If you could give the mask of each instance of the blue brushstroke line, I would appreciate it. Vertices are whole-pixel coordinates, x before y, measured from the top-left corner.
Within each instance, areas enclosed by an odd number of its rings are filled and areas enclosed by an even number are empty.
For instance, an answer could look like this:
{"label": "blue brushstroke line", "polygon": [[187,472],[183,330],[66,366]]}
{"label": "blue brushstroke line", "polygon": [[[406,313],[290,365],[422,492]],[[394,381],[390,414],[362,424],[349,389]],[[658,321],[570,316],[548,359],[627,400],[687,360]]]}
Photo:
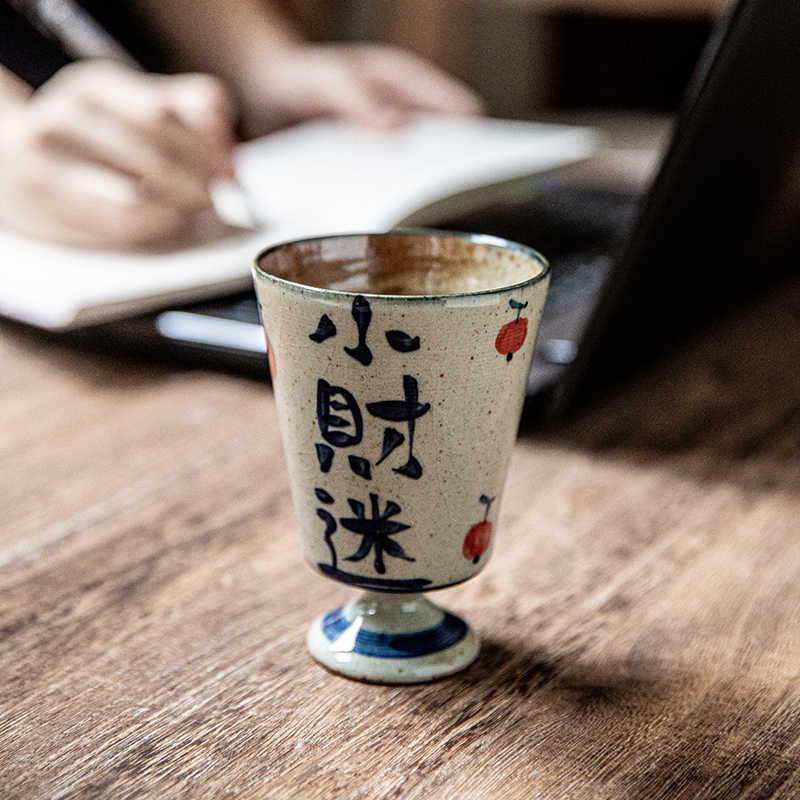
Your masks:
{"label": "blue brushstroke line", "polygon": [[[467,635],[467,625],[463,620],[445,611],[443,619],[437,626],[413,633],[389,634],[360,629],[356,637],[352,652],[361,655],[383,658],[406,658],[419,657],[439,652],[458,643]],[[324,634],[329,641],[334,641],[340,637],[352,623],[344,616],[344,607],[339,607],[325,616],[322,626]]]}

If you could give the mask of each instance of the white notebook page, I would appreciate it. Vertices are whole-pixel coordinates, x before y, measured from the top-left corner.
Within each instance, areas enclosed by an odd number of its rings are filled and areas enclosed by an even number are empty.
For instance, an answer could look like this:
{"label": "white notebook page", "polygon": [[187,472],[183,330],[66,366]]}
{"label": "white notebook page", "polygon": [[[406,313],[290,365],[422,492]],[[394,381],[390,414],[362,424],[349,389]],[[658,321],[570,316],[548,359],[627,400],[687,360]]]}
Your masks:
{"label": "white notebook page", "polygon": [[240,146],[238,175],[263,226],[256,231],[224,230],[216,223],[210,223],[187,245],[160,252],[116,252],[65,247],[34,241],[0,229],[0,314],[46,328],[64,329],[127,316],[186,300],[198,299],[249,285],[251,262],[260,249],[288,239],[332,233],[384,230],[399,224],[429,204],[458,193],[549,169],[589,156],[595,147],[595,136],[591,129],[498,120],[422,116],[401,130],[377,133],[336,121],[314,121]]}

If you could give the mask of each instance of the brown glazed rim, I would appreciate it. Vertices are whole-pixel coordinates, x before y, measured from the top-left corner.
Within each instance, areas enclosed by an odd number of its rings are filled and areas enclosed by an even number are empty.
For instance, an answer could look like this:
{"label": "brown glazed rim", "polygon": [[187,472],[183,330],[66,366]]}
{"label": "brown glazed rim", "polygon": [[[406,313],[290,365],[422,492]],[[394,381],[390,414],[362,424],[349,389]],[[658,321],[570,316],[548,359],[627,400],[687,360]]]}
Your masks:
{"label": "brown glazed rim", "polygon": [[[533,285],[548,276],[550,271],[550,264],[543,255],[534,249],[516,242],[487,234],[478,234],[429,228],[398,228],[380,232],[362,232],[322,235],[285,241],[266,248],[256,256],[253,270],[260,276],[290,290],[329,296],[337,296],[345,298],[365,297],[409,301],[433,301],[452,298],[464,298],[477,297],[515,291]],[[537,262],[541,269],[539,273],[526,280],[514,284],[471,292],[431,294],[386,294],[363,292],[354,292],[316,287],[282,278],[266,271],[261,266],[261,261],[271,254],[286,247],[330,239],[358,238],[389,235],[412,236],[435,236],[465,239],[474,244],[488,246],[520,253]]]}

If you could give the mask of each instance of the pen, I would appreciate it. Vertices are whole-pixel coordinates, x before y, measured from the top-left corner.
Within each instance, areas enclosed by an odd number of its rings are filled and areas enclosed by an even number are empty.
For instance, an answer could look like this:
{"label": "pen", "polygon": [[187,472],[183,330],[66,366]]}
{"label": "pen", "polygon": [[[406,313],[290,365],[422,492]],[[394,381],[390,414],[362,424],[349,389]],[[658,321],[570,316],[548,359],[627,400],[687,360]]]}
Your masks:
{"label": "pen", "polygon": [[210,185],[211,199],[217,216],[225,223],[232,226],[251,230],[255,230],[261,227],[260,220],[255,210],[249,192],[236,177],[215,178]]}

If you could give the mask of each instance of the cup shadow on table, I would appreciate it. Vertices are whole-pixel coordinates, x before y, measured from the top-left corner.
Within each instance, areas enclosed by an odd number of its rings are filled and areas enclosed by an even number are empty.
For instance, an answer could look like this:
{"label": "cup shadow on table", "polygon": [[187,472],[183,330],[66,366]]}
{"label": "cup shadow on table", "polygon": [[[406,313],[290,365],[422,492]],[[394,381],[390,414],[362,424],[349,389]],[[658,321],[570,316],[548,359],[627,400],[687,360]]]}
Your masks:
{"label": "cup shadow on table", "polygon": [[[575,758],[591,769],[589,760],[597,755],[587,731],[594,731],[598,741],[612,728],[631,724],[632,709],[641,708],[653,699],[667,697],[677,677],[653,671],[639,674],[626,663],[606,663],[599,671],[577,666],[577,657],[548,652],[546,645],[533,646],[489,636],[482,639],[481,652],[473,665],[461,673],[418,690],[415,700],[427,713],[443,715],[436,734],[442,751],[449,754],[460,748],[468,749],[488,736],[503,741],[505,747],[514,747],[516,761],[538,764],[543,773],[556,771],[575,779]],[[649,796],[633,788],[617,796],[637,800]],[[620,738],[618,758],[624,761],[626,744]],[[595,785],[604,783],[601,775],[591,777]],[[437,765],[421,764],[422,771]]]}
{"label": "cup shadow on table", "polygon": [[[759,787],[754,796],[769,796],[797,770],[793,759],[782,755],[800,735],[800,720],[790,713],[779,720],[766,708],[761,716],[753,711],[760,690],[736,674],[712,681],[687,705],[685,687],[699,680],[688,662],[680,663],[663,656],[667,642],[647,634],[622,660],[609,659],[599,664],[585,664],[578,655],[548,653],[545,646],[512,645],[496,637],[484,637],[478,660],[464,672],[430,685],[417,687],[413,701],[427,714],[438,714],[442,719],[436,731],[441,753],[419,766],[421,772],[432,771],[456,748],[470,749],[487,736],[500,737],[508,748],[513,747],[516,761],[537,765],[538,772],[552,780],[583,781],[586,790],[574,796],[650,800],[654,797],[719,798],[720,781],[736,780],[744,795],[746,787]],[[769,716],[768,735],[759,731]],[[726,734],[712,735],[714,730],[724,730]],[[738,717],[744,707],[752,711]]]}

